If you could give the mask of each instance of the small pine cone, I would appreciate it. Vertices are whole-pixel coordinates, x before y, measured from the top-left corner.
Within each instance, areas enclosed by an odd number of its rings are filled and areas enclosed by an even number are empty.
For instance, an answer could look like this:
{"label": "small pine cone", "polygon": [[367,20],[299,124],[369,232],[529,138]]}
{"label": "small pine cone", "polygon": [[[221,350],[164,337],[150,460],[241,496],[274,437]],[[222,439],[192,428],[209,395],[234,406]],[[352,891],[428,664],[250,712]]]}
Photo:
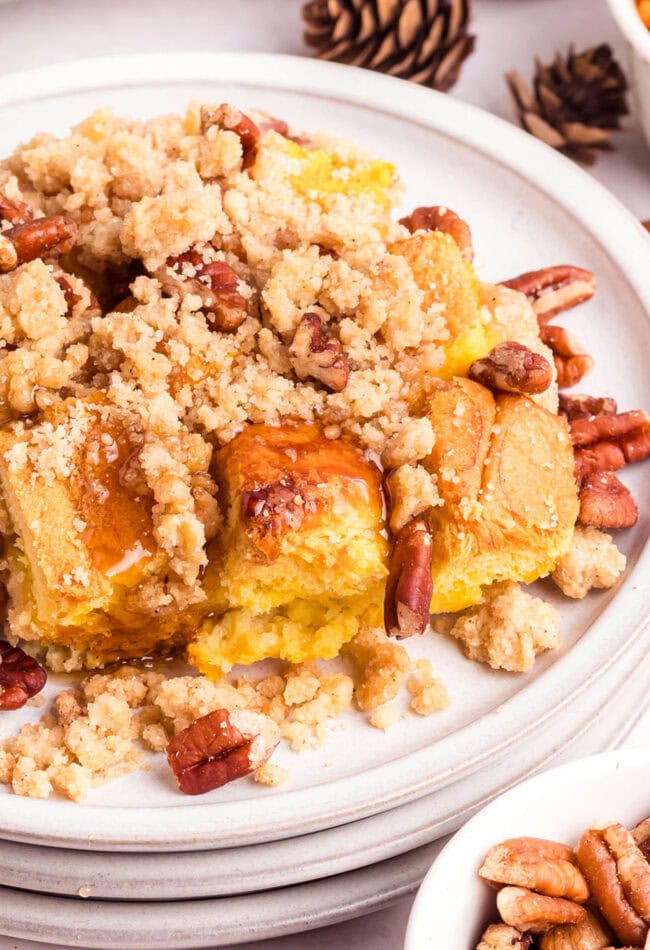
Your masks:
{"label": "small pine cone", "polygon": [[428,0],[311,0],[302,7],[305,26],[305,42],[314,49],[319,58],[367,68],[414,81],[441,91],[448,91],[458,79],[463,62],[474,49],[475,37],[468,33],[472,10],[472,0],[439,0],[433,3]]}
{"label": "small pine cone", "polygon": [[571,46],[567,57],[557,54],[552,64],[544,65],[537,59],[533,93],[518,73],[509,71],[506,77],[522,127],[545,143],[574,159],[588,165],[595,163],[599,151],[611,150],[610,131],[620,129],[620,119],[629,112],[626,99],[628,84],[624,73],[607,43],[576,53]]}

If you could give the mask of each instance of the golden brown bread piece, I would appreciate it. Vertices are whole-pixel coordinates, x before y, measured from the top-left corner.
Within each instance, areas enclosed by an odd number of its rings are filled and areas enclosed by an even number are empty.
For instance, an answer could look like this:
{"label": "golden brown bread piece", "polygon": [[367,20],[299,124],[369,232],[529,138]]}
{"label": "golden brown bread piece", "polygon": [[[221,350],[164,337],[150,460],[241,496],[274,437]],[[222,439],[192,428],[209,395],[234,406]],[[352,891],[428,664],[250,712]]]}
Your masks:
{"label": "golden brown bread piece", "polygon": [[[49,408],[42,422],[31,428],[19,426],[0,430],[0,481],[12,532],[7,540],[9,618],[12,635],[91,652],[95,663],[145,655],[152,651],[167,650],[184,641],[197,620],[196,608],[182,609],[169,590],[170,560],[156,541],[152,513],[154,498],[138,466],[142,437],[138,416],[106,404],[98,397],[86,400],[70,399]],[[201,591],[193,600],[205,600]]]}
{"label": "golden brown bread piece", "polygon": [[573,454],[566,422],[524,396],[500,395],[495,398],[487,389],[463,377],[439,385],[431,397],[429,415],[437,441],[424,465],[437,476],[443,506],[431,509],[428,515],[434,538],[432,612],[456,611],[481,601],[483,586],[502,580],[531,581],[550,572],[570,543],[578,510],[577,494],[573,471]]}
{"label": "golden brown bread piece", "polygon": [[287,423],[279,427],[251,425],[216,455],[215,471],[226,516],[224,530],[211,547],[205,582],[211,599],[231,608],[216,625],[207,620],[196,642],[189,647],[189,657],[202,671],[215,673],[235,662],[250,662],[271,655],[298,661],[336,655],[342,643],[354,636],[368,610],[379,612],[386,569],[387,544],[380,471],[357,447],[343,440],[327,440],[319,426]]}

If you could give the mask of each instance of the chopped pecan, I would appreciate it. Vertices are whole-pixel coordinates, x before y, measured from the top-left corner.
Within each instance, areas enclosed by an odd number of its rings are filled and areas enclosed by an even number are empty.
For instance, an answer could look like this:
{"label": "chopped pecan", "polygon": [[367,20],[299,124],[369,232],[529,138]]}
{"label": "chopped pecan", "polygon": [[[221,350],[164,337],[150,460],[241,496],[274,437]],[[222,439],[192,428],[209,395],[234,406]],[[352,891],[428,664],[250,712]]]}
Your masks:
{"label": "chopped pecan", "polygon": [[618,440],[650,424],[650,419],[645,411],[639,410],[634,410],[618,414],[600,415],[592,419],[577,419],[571,422],[571,437],[574,446],[579,447],[590,445],[603,440]]}
{"label": "chopped pecan", "polygon": [[8,222],[13,225],[25,223],[34,219],[34,211],[25,203],[16,199],[9,199],[0,193],[0,219]]}
{"label": "chopped pecan", "polygon": [[268,113],[262,110],[250,110],[248,117],[257,127],[261,135],[269,131],[273,131],[287,139],[289,136],[289,127],[287,122]]}
{"label": "chopped pecan", "polygon": [[242,148],[242,168],[246,169],[254,163],[260,138],[260,130],[250,117],[228,104],[222,104],[217,107],[203,106],[200,113],[201,119],[201,130],[204,134],[210,127],[215,126],[223,130],[231,131],[239,136]]}
{"label": "chopped pecan", "polygon": [[569,422],[579,419],[584,419],[604,415],[615,415],[617,411],[617,403],[612,397],[594,397],[584,394],[573,394],[559,393],[559,414],[565,416]]}
{"label": "chopped pecan", "polygon": [[12,646],[4,640],[0,640],[0,710],[14,710],[20,708],[32,697],[42,690],[47,680],[47,674],[41,665],[33,658],[17,647]]}
{"label": "chopped pecan", "polygon": [[6,273],[18,266],[18,256],[14,244],[0,232],[0,273]]}
{"label": "chopped pecan", "polygon": [[611,936],[595,915],[588,911],[586,920],[580,923],[559,925],[542,936],[539,945],[540,950],[607,950],[611,950]]}
{"label": "chopped pecan", "polygon": [[164,290],[170,293],[193,294],[201,297],[203,308],[209,316],[210,323],[217,329],[224,332],[232,332],[242,324],[247,315],[247,303],[240,291],[240,281],[234,270],[225,262],[206,259],[206,251],[199,248],[194,249],[167,260],[165,264],[154,273]]}
{"label": "chopped pecan", "polygon": [[347,384],[350,372],[349,362],[338,339],[327,334],[320,318],[316,313],[307,312],[302,318],[296,330],[289,349],[289,355],[292,367],[300,380],[309,378],[316,379],[332,391],[341,392]]}
{"label": "chopped pecan", "polygon": [[497,893],[497,906],[503,921],[521,931],[542,934],[559,924],[579,923],[587,918],[587,911],[579,904],[564,898],[541,895],[524,888],[512,886],[506,886]]}
{"label": "chopped pecan", "polygon": [[550,897],[564,897],[582,903],[588,899],[589,893],[586,881],[577,866],[576,857],[570,848],[562,844],[538,838],[522,837],[505,841],[489,849],[478,875],[492,884],[507,884],[520,886]]}
{"label": "chopped pecan", "polygon": [[531,350],[526,346],[514,341],[507,341],[496,346],[484,357],[473,362],[469,369],[469,376],[488,388],[499,391],[526,394],[538,394],[548,389],[552,381],[553,375],[550,363],[541,355]]}
{"label": "chopped pecan", "polygon": [[246,775],[263,765],[269,758],[279,741],[279,732],[275,723],[266,716],[248,711],[218,709],[198,719],[171,739],[167,747],[167,758],[181,790],[187,794],[202,794]]}
{"label": "chopped pecan", "polygon": [[515,928],[509,926],[505,924],[493,924],[488,927],[482,936],[476,950],[530,950],[533,942],[533,937],[529,934],[523,934]]}
{"label": "chopped pecan", "polygon": [[[626,877],[627,885],[624,889],[617,862],[616,853],[612,852],[603,831],[589,830],[582,835],[576,850],[579,864],[588,882],[592,896],[604,918],[622,942],[634,946],[642,946],[648,930],[647,925],[631,902],[627,893],[631,880]],[[643,902],[645,905],[647,881],[643,881]]]}
{"label": "chopped pecan", "polygon": [[578,340],[564,328],[553,325],[541,325],[540,330],[540,338],[553,352],[559,388],[567,388],[577,384],[586,375],[593,370],[594,363],[593,358],[585,352]]}
{"label": "chopped pecan", "polygon": [[[62,215],[53,215],[15,225],[2,233],[2,237],[14,246],[16,253],[16,266],[35,259],[69,252],[74,245],[77,232],[77,227],[74,221]],[[4,270],[11,269],[4,264]]]}
{"label": "chopped pecan", "polygon": [[517,290],[525,294],[531,303],[540,323],[546,323],[558,313],[576,306],[592,297],[597,289],[594,273],[579,267],[568,265],[557,265],[525,273],[503,282],[504,286]]}
{"label": "chopped pecan", "polygon": [[468,223],[453,211],[443,206],[422,206],[417,208],[409,215],[401,219],[399,223],[406,227],[411,233],[421,230],[436,230],[450,235],[458,246],[466,263],[473,263],[473,248],[471,231]]}
{"label": "chopped pecan", "polygon": [[241,504],[241,516],[248,532],[259,546],[268,535],[278,537],[288,530],[297,531],[306,517],[314,513],[316,509],[313,487],[303,478],[289,474],[277,481],[242,493]]}
{"label": "chopped pecan", "polygon": [[616,439],[617,443],[621,448],[624,454],[626,463],[632,464],[650,457],[650,424],[644,424],[643,426],[627,435]]}
{"label": "chopped pecan", "polygon": [[589,525],[603,529],[623,529],[631,527],[638,521],[638,509],[635,501],[628,488],[610,471],[600,471],[593,473],[584,479],[580,489],[579,498],[580,506],[578,521],[582,524]]}
{"label": "chopped pecan", "polygon": [[433,552],[432,535],[425,521],[416,519],[407,523],[397,535],[391,556],[389,574],[386,586],[384,606],[384,621],[387,634],[400,639],[424,633],[429,623],[431,598],[433,593],[433,585],[431,569]]}
{"label": "chopped pecan", "polygon": [[575,477],[580,486],[591,474],[605,471],[612,472],[623,468],[626,464],[625,456],[621,447],[613,442],[603,441],[588,447],[575,450],[574,455]]}

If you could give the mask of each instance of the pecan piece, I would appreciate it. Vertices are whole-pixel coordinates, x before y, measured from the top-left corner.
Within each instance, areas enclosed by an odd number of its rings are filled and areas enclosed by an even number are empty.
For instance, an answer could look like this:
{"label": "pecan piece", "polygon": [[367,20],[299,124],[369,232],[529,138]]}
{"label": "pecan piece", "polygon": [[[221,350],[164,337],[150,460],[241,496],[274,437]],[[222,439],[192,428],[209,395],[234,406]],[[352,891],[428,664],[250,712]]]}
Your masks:
{"label": "pecan piece", "polygon": [[387,634],[399,639],[423,634],[429,624],[431,599],[433,592],[433,585],[431,569],[433,552],[432,536],[428,526],[422,519],[409,521],[397,535],[391,556],[389,574],[386,586],[384,606],[384,623]]}
{"label": "pecan piece", "polygon": [[289,348],[289,358],[295,373],[300,380],[311,378],[317,380],[333,392],[341,392],[347,384],[350,372],[349,362],[338,339],[327,334],[320,318],[316,313],[308,312],[301,319]]}
{"label": "pecan piece", "polygon": [[533,937],[529,934],[523,934],[515,928],[509,926],[505,924],[493,924],[488,927],[482,936],[476,950],[530,950],[533,942]]}
{"label": "pecan piece", "polygon": [[586,919],[587,913],[583,906],[564,898],[541,895],[522,887],[506,886],[497,893],[497,906],[503,921],[521,931],[542,934],[559,924],[579,923]]}
{"label": "pecan piece", "polygon": [[580,506],[578,521],[582,524],[589,525],[603,529],[623,529],[631,527],[638,521],[638,510],[635,500],[627,487],[610,471],[599,471],[591,474],[585,478],[580,489],[579,498]]}
{"label": "pecan piece", "polygon": [[588,447],[574,451],[574,468],[576,479],[579,485],[584,483],[585,479],[594,473],[606,471],[611,472],[619,470],[627,464],[622,448],[615,443],[604,441]]}
{"label": "pecan piece", "polygon": [[34,211],[25,203],[16,199],[10,199],[0,193],[0,219],[8,222],[13,225],[25,223],[34,219]]}
{"label": "pecan piece", "polygon": [[242,162],[242,168],[246,169],[254,163],[260,138],[260,130],[251,118],[232,106],[224,103],[217,107],[203,106],[200,111],[201,125],[201,130],[203,134],[213,125],[223,130],[231,131],[238,135],[241,143],[243,157]]}
{"label": "pecan piece", "polygon": [[206,312],[211,325],[218,330],[225,332],[233,332],[243,323],[247,315],[247,303],[240,291],[240,281],[234,270],[225,262],[205,259],[205,251],[196,248],[170,259],[153,274],[160,282],[165,292],[183,295],[192,294],[201,297],[202,307]]}
{"label": "pecan piece", "polygon": [[588,830],[582,836],[578,844],[576,851],[579,864],[588,882],[592,896],[606,921],[616,934],[622,943],[637,946],[642,946],[649,928],[628,899],[619,876],[616,858],[610,851],[602,831]]}
{"label": "pecan piece", "polygon": [[604,415],[615,415],[617,411],[617,401],[610,397],[595,397],[584,394],[573,394],[559,393],[559,414],[565,416],[569,422],[579,419],[584,419]]}
{"label": "pecan piece", "polygon": [[12,646],[4,640],[0,640],[0,710],[14,710],[23,706],[28,700],[42,690],[47,680],[47,674],[41,665],[33,658],[17,647]]}
{"label": "pecan piece", "polygon": [[588,911],[586,920],[581,923],[559,925],[542,936],[539,946],[540,950],[606,950],[611,949],[611,936],[595,915]]}
{"label": "pecan piece", "polygon": [[[16,253],[16,266],[35,259],[69,252],[74,245],[77,232],[77,226],[75,222],[62,215],[52,215],[15,225],[2,233],[2,237],[13,245]],[[10,269],[5,262],[2,266],[4,270]]]}
{"label": "pecan piece", "polygon": [[268,760],[280,740],[278,726],[266,716],[248,711],[218,709],[198,719],[171,739],[167,747],[167,759],[181,790],[187,794],[202,794],[246,775],[260,767]]}
{"label": "pecan piece", "polygon": [[550,325],[541,325],[540,330],[540,338],[553,352],[559,388],[567,388],[577,384],[584,376],[591,372],[594,366],[593,358],[585,352],[582,346],[575,336],[562,327]]}
{"label": "pecan piece", "polygon": [[422,206],[417,208],[409,215],[398,221],[412,233],[421,230],[436,230],[450,235],[460,249],[463,259],[466,263],[471,264],[474,256],[471,231],[466,221],[453,211],[443,206]]}
{"label": "pecan piece", "polygon": [[493,390],[523,394],[537,394],[546,391],[552,382],[553,374],[551,366],[545,357],[531,350],[526,346],[514,341],[507,341],[496,346],[484,357],[473,362],[469,369],[469,377]]}
{"label": "pecan piece", "polygon": [[632,835],[639,849],[646,859],[646,860],[650,861],[650,818],[646,818],[639,823],[632,831]]}
{"label": "pecan piece", "polygon": [[628,436],[643,427],[650,424],[650,419],[645,411],[639,410],[635,410],[612,415],[599,415],[592,419],[578,419],[571,422],[571,436],[573,445],[579,447],[590,445],[603,440],[618,440],[622,437]]}
{"label": "pecan piece", "polygon": [[546,323],[560,312],[570,309],[591,298],[596,290],[596,280],[594,274],[586,269],[569,265],[557,265],[538,270],[524,273],[514,278],[503,281],[503,285],[523,293],[527,296],[541,324]]}
{"label": "pecan piece", "polygon": [[548,840],[528,837],[507,840],[491,848],[478,872],[481,877],[493,885],[507,884],[520,886],[550,897],[564,897],[581,903],[589,898],[588,886],[578,867],[573,851],[565,845]]}

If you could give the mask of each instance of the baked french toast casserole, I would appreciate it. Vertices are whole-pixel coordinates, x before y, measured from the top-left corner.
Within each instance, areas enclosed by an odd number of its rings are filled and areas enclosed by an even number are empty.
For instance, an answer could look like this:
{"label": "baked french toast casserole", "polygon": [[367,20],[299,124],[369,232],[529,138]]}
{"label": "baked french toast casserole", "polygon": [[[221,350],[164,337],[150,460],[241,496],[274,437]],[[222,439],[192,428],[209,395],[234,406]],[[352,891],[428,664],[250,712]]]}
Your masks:
{"label": "baked french toast casserole", "polygon": [[[591,368],[590,356],[552,318],[594,294],[594,276],[577,266],[557,265],[491,285],[477,279],[469,225],[442,204],[423,207],[396,221],[401,189],[394,166],[340,140],[294,131],[268,114],[221,105],[191,104],[185,115],[131,121],[100,108],[62,139],[40,133],[0,164],[0,515],[4,634],[0,656],[0,709],[35,701],[48,669],[78,675],[40,719],[6,740],[0,752],[0,779],[24,795],[85,797],[90,786],[135,765],[141,746],[166,752],[182,789],[200,793],[253,770],[259,781],[275,784],[286,776],[265,762],[282,734],[296,749],[323,740],[325,721],[355,704],[381,729],[395,721],[391,703],[406,684],[415,714],[426,715],[447,705],[447,692],[426,661],[412,660],[400,640],[442,629],[458,639],[467,656],[513,672],[530,668],[537,652],[558,645],[558,611],[518,586],[548,575],[572,598],[615,583],[626,565],[608,533],[634,523],[637,506],[613,471],[648,454],[650,435],[645,412],[618,413],[613,399],[562,394]],[[169,676],[143,659],[181,656],[202,675]],[[268,658],[280,661],[271,673],[245,668]],[[341,654],[344,673],[319,665]]]}

